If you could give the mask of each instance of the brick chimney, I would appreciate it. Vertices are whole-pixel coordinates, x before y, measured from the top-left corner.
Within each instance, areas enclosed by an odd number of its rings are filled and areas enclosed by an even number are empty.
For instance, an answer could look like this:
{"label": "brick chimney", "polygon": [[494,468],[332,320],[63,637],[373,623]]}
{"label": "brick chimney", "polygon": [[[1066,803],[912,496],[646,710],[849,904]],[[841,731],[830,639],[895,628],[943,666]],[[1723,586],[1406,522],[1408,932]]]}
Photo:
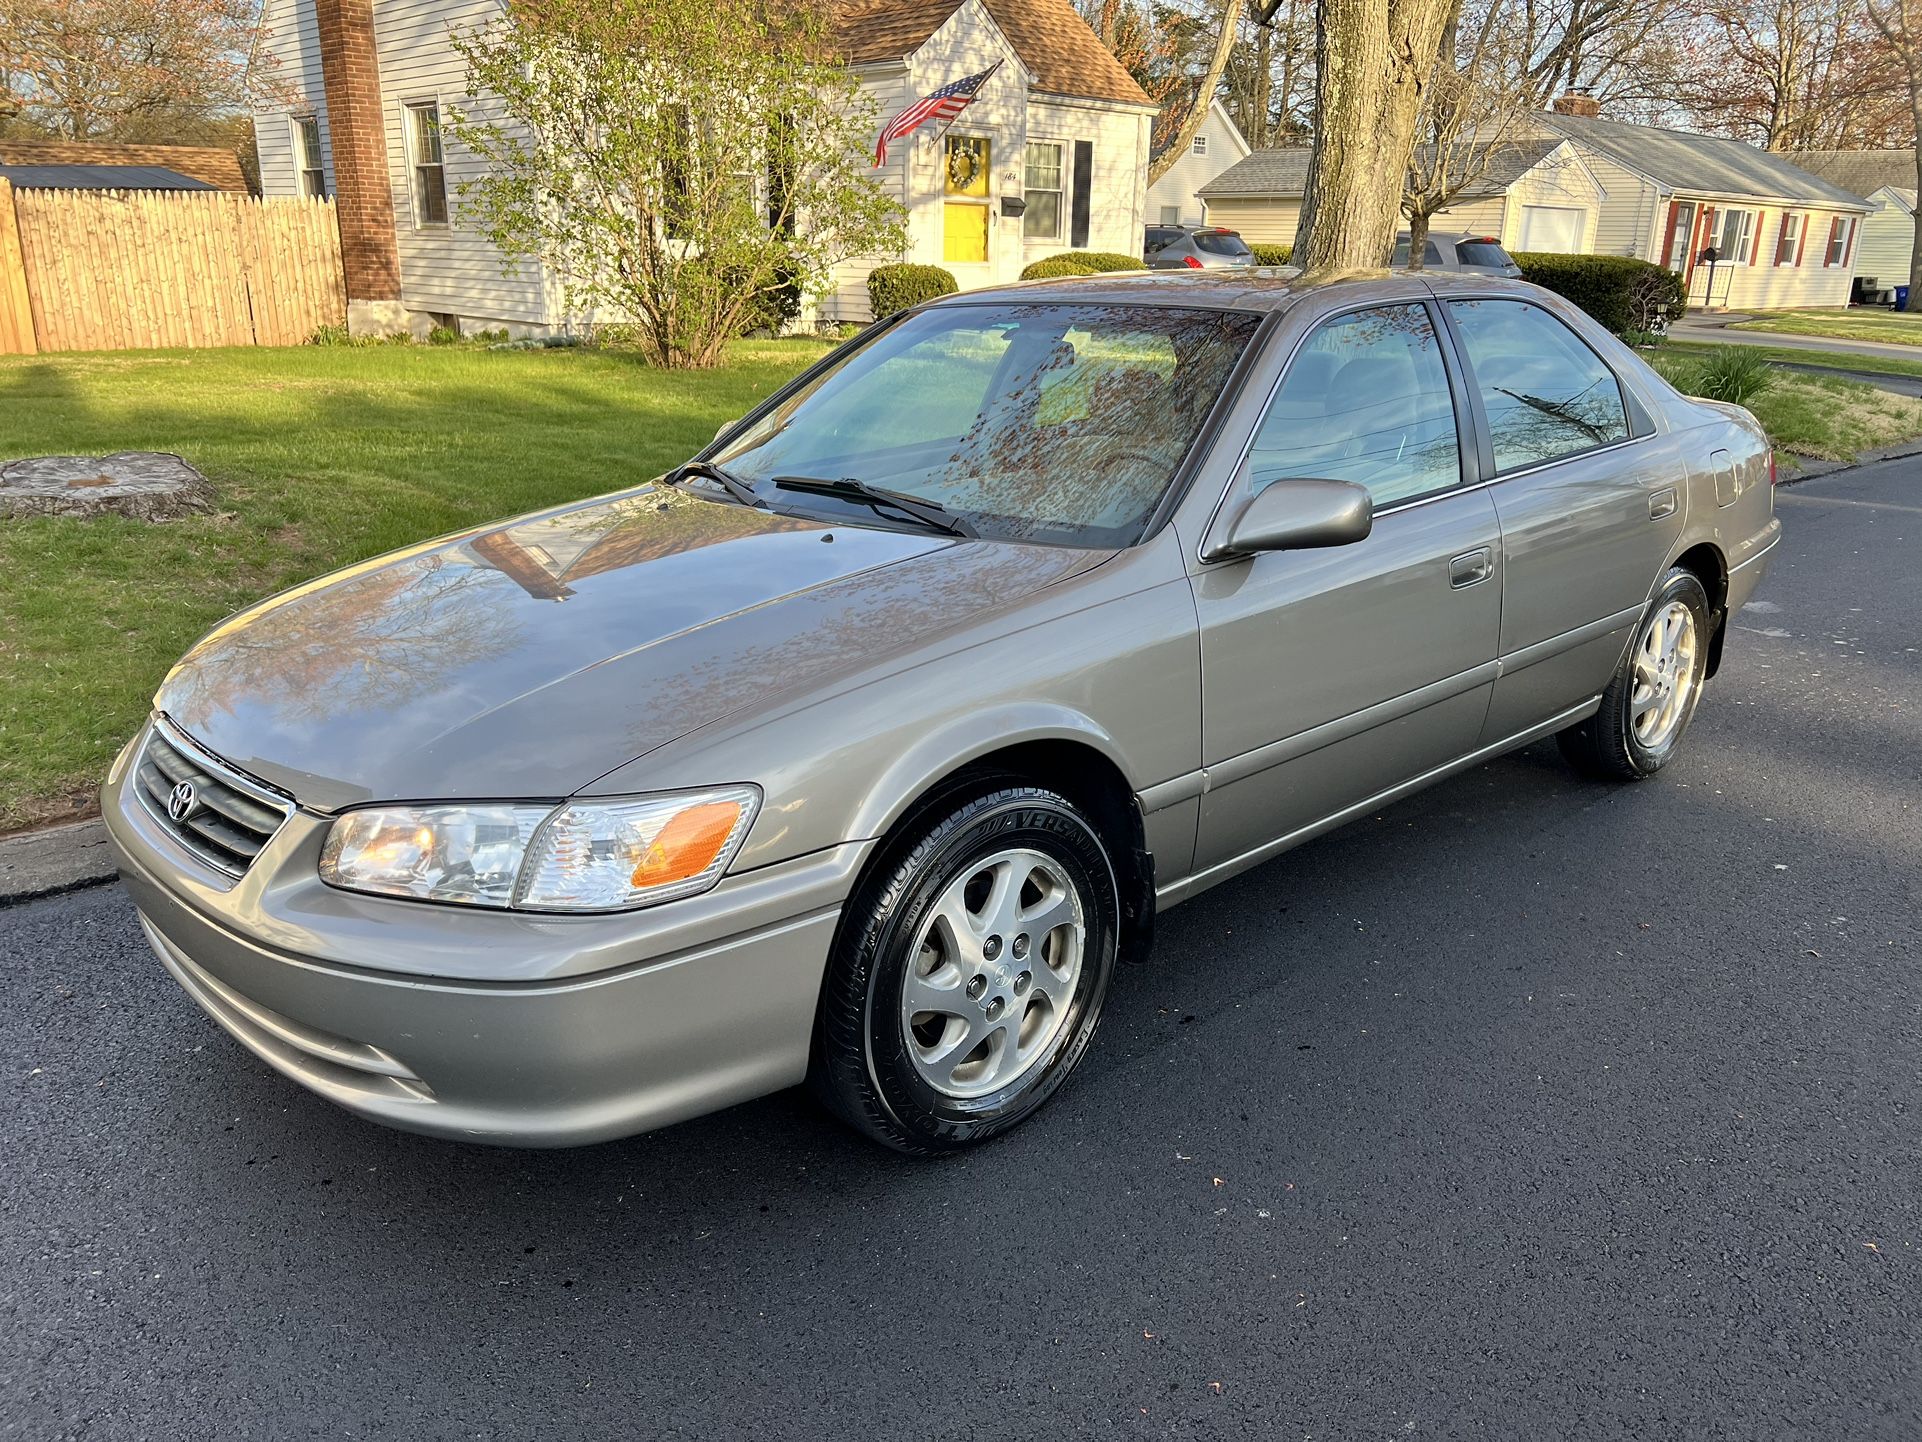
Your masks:
{"label": "brick chimney", "polygon": [[1553,100],[1552,107],[1556,113],[1590,118],[1600,117],[1601,105],[1585,87],[1574,88]]}
{"label": "brick chimney", "polygon": [[336,201],[350,332],[357,334],[390,334],[406,329],[381,100],[371,0],[314,0],[335,177]]}

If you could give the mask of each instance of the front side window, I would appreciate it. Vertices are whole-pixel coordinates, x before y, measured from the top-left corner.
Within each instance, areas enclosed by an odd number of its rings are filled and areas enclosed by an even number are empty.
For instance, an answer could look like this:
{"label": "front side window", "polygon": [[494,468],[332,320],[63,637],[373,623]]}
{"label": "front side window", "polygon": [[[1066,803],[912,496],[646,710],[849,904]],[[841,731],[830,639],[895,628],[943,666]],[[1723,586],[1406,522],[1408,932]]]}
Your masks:
{"label": "front side window", "polygon": [[292,132],[299,193],[305,198],[320,199],[327,195],[320,134],[317,117],[313,116],[293,117]]}
{"label": "front side window", "polygon": [[752,485],[773,505],[793,509],[829,507],[839,519],[844,503],[780,490],[776,477],[851,478],[938,503],[995,538],[1100,547],[1132,544],[1158,506],[1259,321],[1251,314],[1156,307],[1083,304],[944,305],[910,317],[843,353],[837,363],[741,430],[712,459]]}
{"label": "front side window", "polygon": [[1804,217],[1799,214],[1791,212],[1784,214],[1776,248],[1774,263],[1778,266],[1795,264]]}
{"label": "front side window", "polygon": [[1458,433],[1446,369],[1426,308],[1418,303],[1382,307],[1342,316],[1324,325],[1294,356],[1253,441],[1249,457],[1249,485],[1256,492],[1283,478],[1311,478],[1353,481],[1368,488],[1377,508],[1452,488],[1461,480]]}
{"label": "front side window", "polygon": [[409,104],[406,108],[406,134],[411,171],[416,225],[445,225],[449,221],[439,112],[437,103]]}
{"label": "front side window", "polygon": [[1854,223],[1853,218],[1838,216],[1832,220],[1824,265],[1831,267],[1841,266],[1847,258],[1850,238]]}
{"label": "front side window", "polygon": [[1720,223],[1719,260],[1726,263],[1747,263],[1750,258],[1749,248],[1755,216],[1753,212],[1745,210],[1729,210],[1722,215]]}
{"label": "front side window", "polygon": [[1041,240],[1058,240],[1061,235],[1063,184],[1062,145],[1057,142],[1030,142],[1027,146],[1024,190],[1026,206],[1022,219],[1024,237]]}
{"label": "front side window", "polygon": [[1628,425],[1619,381],[1597,355],[1563,322],[1531,302],[1504,300],[1451,301],[1451,311],[1476,375],[1498,474],[1628,439]]}
{"label": "front side window", "polygon": [[988,261],[989,227],[988,189],[991,172],[991,143],[984,137],[947,135],[944,152],[943,256],[947,262],[984,263]]}

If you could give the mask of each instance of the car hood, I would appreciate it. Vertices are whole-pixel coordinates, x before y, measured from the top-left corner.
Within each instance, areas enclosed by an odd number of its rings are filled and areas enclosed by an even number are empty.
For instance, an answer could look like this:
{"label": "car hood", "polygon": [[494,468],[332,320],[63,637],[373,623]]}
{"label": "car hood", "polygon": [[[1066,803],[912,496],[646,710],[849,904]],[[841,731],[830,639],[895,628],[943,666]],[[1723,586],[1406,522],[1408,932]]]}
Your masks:
{"label": "car hood", "polygon": [[155,704],[202,746],[321,811],[368,801],[566,796],[656,747],[739,709],[817,686],[1093,565],[1112,553],[943,537],[784,516],[650,487],[424,544],[302,585],[229,619],[194,647],[165,679]]}

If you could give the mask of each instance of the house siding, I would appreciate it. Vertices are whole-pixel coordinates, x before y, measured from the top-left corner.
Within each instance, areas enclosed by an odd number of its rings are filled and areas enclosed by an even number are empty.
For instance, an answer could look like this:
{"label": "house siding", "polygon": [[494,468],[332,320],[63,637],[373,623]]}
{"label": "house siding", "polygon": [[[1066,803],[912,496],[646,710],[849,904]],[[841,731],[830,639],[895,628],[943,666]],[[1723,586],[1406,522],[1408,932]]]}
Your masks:
{"label": "house siding", "polygon": [[313,114],[318,121],[323,151],[323,168],[329,195],[335,190],[331,131],[327,114],[318,27],[313,0],[268,0],[263,13],[262,48],[271,59],[273,79],[282,92],[280,103],[254,111],[256,149],[263,198],[286,198],[299,196],[298,169],[293,145],[291,116]]}
{"label": "house siding", "polygon": [[1908,284],[1917,219],[1883,190],[1870,198],[1879,207],[1864,218],[1854,270],[1856,275],[1877,280],[1884,288]]}
{"label": "house siding", "polygon": [[1790,213],[1805,216],[1806,242],[1798,244],[1799,264],[1774,265],[1773,260],[1784,220],[1783,208],[1764,204],[1703,201],[1723,213],[1734,207],[1762,212],[1751,262],[1717,262],[1710,293],[1710,267],[1697,264],[1689,280],[1689,305],[1716,310],[1740,310],[1837,307],[1847,306],[1855,267],[1855,255],[1846,253],[1840,265],[1824,264],[1830,227],[1837,216],[1851,216],[1855,212],[1796,207]]}
{"label": "house siding", "polygon": [[1208,200],[1208,218],[1210,223],[1234,230],[1250,243],[1293,245],[1300,208],[1300,199],[1281,199],[1258,197],[1224,197]]}
{"label": "house siding", "polygon": [[1144,224],[1162,224],[1164,207],[1177,211],[1177,224],[1200,225],[1211,221],[1207,204],[1195,192],[1249,154],[1249,148],[1227,117],[1219,103],[1212,104],[1197,134],[1206,138],[1207,155],[1194,155],[1192,145],[1147,192]]}
{"label": "house siding", "polygon": [[1581,211],[1582,218],[1576,253],[1595,252],[1605,196],[1592,174],[1566,144],[1521,175],[1509,189],[1498,232],[1506,249],[1521,249],[1528,207],[1546,207]]}
{"label": "house siding", "polygon": [[1575,147],[1606,195],[1599,202],[1591,244],[1591,253],[1659,260],[1659,229],[1666,212],[1663,193],[1652,181],[1584,147]]}
{"label": "house siding", "polygon": [[[510,329],[545,327],[561,319],[551,308],[539,264],[525,260],[514,263],[463,220],[459,186],[485,172],[480,158],[460,146],[447,126],[456,107],[482,122],[500,118],[498,101],[465,95],[466,65],[452,44],[452,33],[485,24],[500,14],[499,0],[376,0],[375,25],[380,61],[380,86],[405,306],[411,311],[455,316],[468,330],[504,324]],[[440,105],[449,221],[445,227],[418,223],[405,142],[404,107],[425,100]]]}

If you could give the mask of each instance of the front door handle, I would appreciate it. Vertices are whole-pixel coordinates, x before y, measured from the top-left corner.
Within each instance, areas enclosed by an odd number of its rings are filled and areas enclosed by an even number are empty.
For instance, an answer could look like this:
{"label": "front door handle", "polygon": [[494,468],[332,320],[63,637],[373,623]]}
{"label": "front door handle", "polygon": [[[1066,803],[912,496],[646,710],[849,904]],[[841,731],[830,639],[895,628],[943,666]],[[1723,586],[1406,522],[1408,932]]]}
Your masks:
{"label": "front door handle", "polygon": [[1649,498],[1649,512],[1651,520],[1660,520],[1674,514],[1677,508],[1677,495],[1675,489],[1671,487],[1654,492]]}
{"label": "front door handle", "polygon": [[1493,568],[1490,549],[1481,548],[1452,558],[1449,564],[1450,588],[1460,589],[1475,585],[1487,579],[1492,574]]}

